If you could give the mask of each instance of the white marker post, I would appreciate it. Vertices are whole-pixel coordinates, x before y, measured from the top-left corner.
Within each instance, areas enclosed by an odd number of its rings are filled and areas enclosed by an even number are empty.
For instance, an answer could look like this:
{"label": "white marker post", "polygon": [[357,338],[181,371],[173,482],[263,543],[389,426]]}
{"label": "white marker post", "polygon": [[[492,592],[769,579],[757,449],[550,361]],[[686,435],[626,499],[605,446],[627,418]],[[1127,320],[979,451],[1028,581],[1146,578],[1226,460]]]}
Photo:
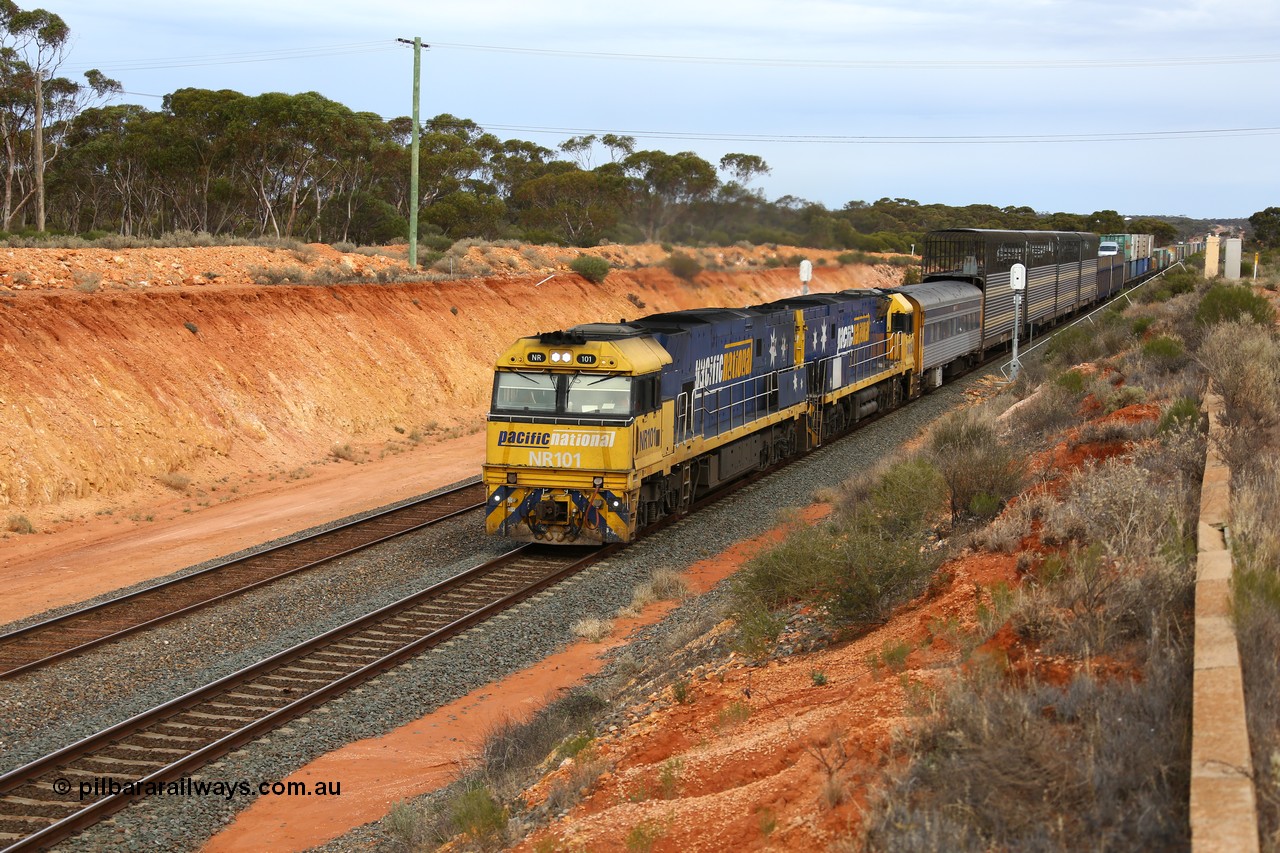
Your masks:
{"label": "white marker post", "polygon": [[808,285],[812,278],[812,263],[808,259],[800,261],[799,270],[799,275],[802,286],[802,295],[807,295],[809,291]]}
{"label": "white marker post", "polygon": [[1010,270],[1010,287],[1013,292],[1015,314],[1013,331],[1011,369],[1011,379],[1016,380],[1021,366],[1018,356],[1018,344],[1020,321],[1020,309],[1022,298],[1026,285],[1026,266],[1020,263],[1015,263]]}

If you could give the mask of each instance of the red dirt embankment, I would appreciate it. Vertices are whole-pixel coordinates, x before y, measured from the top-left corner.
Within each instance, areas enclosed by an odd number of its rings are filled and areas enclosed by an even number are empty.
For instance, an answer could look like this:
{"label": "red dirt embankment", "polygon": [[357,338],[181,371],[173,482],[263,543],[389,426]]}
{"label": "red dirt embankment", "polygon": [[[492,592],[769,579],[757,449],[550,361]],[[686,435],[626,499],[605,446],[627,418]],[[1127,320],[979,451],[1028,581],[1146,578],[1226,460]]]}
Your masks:
{"label": "red dirt embankment", "polygon": [[[17,293],[0,301],[0,511],[37,516],[52,506],[73,514],[89,507],[64,505],[74,499],[108,499],[165,481],[173,489],[198,488],[231,474],[285,472],[331,454],[335,447],[347,457],[392,452],[408,438],[450,431],[455,435],[478,429],[487,402],[493,359],[519,335],[596,320],[708,305],[743,305],[797,292],[795,270],[762,270],[748,274],[703,273],[694,287],[659,269],[615,270],[601,286],[564,273],[538,287],[531,276],[426,283],[321,287],[243,285]],[[818,270],[817,285],[830,289],[881,284],[894,272],[861,266]],[[45,511],[36,528],[51,521]]]}

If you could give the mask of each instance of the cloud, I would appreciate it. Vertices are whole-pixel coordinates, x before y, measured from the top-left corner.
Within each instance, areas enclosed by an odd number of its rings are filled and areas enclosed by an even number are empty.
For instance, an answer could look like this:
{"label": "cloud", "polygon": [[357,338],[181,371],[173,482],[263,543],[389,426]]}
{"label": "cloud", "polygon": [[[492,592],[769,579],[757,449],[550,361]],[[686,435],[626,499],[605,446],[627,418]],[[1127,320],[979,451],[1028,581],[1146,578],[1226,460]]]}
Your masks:
{"label": "cloud", "polygon": [[[234,89],[248,93],[317,91],[354,109],[395,117],[410,112],[411,53],[393,40],[417,35],[433,46],[424,57],[423,114],[446,112],[514,130],[494,132],[552,147],[572,133],[662,131],[672,134],[754,134],[774,142],[684,139],[641,140],[642,146],[695,151],[713,162],[729,151],[761,154],[774,166],[765,193],[797,195],[837,207],[850,200],[892,197],[1027,205],[1052,210],[1138,209],[1153,212],[1146,199],[1194,212],[1245,215],[1266,206],[1267,187],[1276,185],[1275,136],[1171,142],[867,143],[857,137],[993,137],[1266,126],[1280,105],[1275,87],[1264,86],[1280,64],[1242,59],[1280,53],[1280,3],[1249,0],[1228,6],[1190,0],[1157,3],[1089,0],[922,0],[912,3],[840,0],[608,3],[573,0],[479,0],[470,4],[432,4],[395,0],[347,4],[319,2],[137,2],[113,5],[70,0],[59,7],[76,40],[64,74],[98,66],[134,92],[158,95],[186,86]],[[1230,170],[1216,164],[1247,163],[1253,183],[1192,173]],[[1120,67],[1117,63],[1238,56],[1242,61]],[[781,137],[840,136],[839,142],[782,141]]]}

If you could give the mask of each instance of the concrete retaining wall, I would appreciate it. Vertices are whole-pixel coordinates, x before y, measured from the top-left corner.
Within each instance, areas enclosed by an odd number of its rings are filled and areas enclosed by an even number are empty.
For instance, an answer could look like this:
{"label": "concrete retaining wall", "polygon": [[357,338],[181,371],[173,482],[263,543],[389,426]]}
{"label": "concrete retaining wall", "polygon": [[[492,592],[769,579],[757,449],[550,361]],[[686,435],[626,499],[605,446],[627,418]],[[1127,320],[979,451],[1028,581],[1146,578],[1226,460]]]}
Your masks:
{"label": "concrete retaining wall", "polygon": [[1234,627],[1230,618],[1230,582],[1233,564],[1224,534],[1229,515],[1229,470],[1213,448],[1211,439],[1218,429],[1223,400],[1215,394],[1206,395],[1205,406],[1210,422],[1210,445],[1203,478],[1198,531],[1198,551],[1196,580],[1190,814],[1193,853],[1255,853],[1259,850],[1258,827],[1252,766],[1246,724],[1242,675]]}

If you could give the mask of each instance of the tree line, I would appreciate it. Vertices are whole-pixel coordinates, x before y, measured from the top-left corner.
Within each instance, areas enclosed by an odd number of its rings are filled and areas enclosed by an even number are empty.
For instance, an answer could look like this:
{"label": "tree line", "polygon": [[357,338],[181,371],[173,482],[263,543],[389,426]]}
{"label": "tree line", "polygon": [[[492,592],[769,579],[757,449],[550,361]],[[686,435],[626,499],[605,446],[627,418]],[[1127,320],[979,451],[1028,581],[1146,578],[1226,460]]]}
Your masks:
{"label": "tree line", "polygon": [[[408,232],[411,119],[357,112],[318,93],[246,95],[232,90],[183,88],[164,97],[160,110],[108,102],[122,87],[94,69],[79,83],[57,75],[71,32],[60,17],[44,10],[22,11],[9,0],[0,0],[0,168],[4,176],[0,231],[155,237],[178,230],[246,238],[272,236],[310,241],[376,244],[406,239]],[[941,226],[1155,233],[1164,243],[1180,236],[1178,227],[1158,219],[1129,222],[1114,211],[1043,214],[1026,207],[928,205],[902,198],[849,202],[837,210],[789,195],[770,201],[751,183],[771,170],[756,154],[730,153],[714,164],[694,153],[638,149],[635,138],[610,134],[573,137],[553,149],[520,139],[502,139],[469,120],[442,113],[420,126],[419,236],[430,245],[469,237],[586,246],[602,242],[673,241],[727,245],[741,241],[869,251],[905,251],[927,231]]]}

